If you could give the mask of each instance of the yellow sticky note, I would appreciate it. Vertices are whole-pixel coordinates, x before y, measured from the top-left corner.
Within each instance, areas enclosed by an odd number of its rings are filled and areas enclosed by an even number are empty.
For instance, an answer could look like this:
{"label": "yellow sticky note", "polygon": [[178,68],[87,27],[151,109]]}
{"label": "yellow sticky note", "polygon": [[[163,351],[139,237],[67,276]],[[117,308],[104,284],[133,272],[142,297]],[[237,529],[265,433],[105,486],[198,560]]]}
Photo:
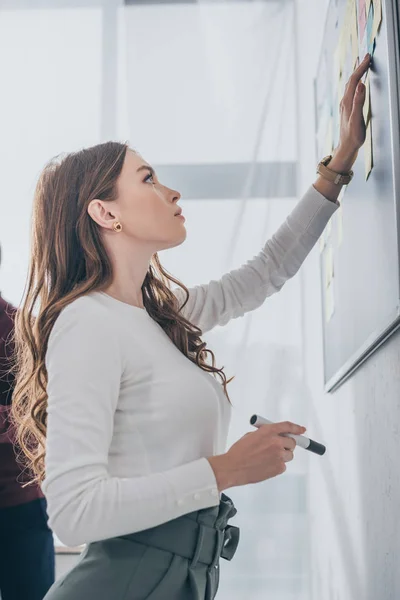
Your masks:
{"label": "yellow sticky note", "polygon": [[334,270],[333,253],[333,249],[331,245],[328,249],[327,255],[328,255],[327,261],[328,263],[328,272],[329,282],[331,281],[334,275]]}
{"label": "yellow sticky note", "polygon": [[341,56],[341,47],[339,43],[338,43],[336,48],[334,52],[333,67],[333,81],[335,81],[339,80],[341,73],[342,69]]}
{"label": "yellow sticky note", "polygon": [[347,47],[348,30],[345,26],[347,22],[345,22],[340,35],[338,45],[338,59],[340,68],[340,72],[341,74],[342,70],[344,64]]}
{"label": "yellow sticky note", "polygon": [[353,69],[355,69],[358,58],[358,25],[355,0],[352,4],[350,15],[350,30],[352,41],[352,61]]}
{"label": "yellow sticky note", "polygon": [[339,193],[337,200],[338,200],[340,205],[342,204],[345,195],[346,189],[347,191],[347,186],[342,186],[342,188],[340,192]]}
{"label": "yellow sticky note", "polygon": [[340,106],[340,101],[341,101],[344,95],[344,93],[346,82],[345,83],[344,78],[341,74],[338,81],[338,103]]}
{"label": "yellow sticky note", "polygon": [[326,290],[325,291],[325,310],[326,322],[329,322],[331,319],[335,309],[334,300],[334,284],[333,279],[330,283],[330,284]]}
{"label": "yellow sticky note", "polygon": [[333,264],[333,251],[332,246],[328,246],[326,250],[325,257],[325,288],[327,288],[330,284],[332,280],[334,275]]}
{"label": "yellow sticky note", "polygon": [[333,129],[332,133],[333,137],[333,148],[336,148],[338,146],[340,139],[340,126],[341,122],[340,103],[340,99],[337,93],[333,106]]}
{"label": "yellow sticky note", "polygon": [[381,0],[373,0],[374,10],[374,16],[372,28],[372,33],[371,35],[373,40],[376,37],[382,20],[382,5]]}
{"label": "yellow sticky note", "polygon": [[327,224],[327,225],[325,229],[326,235],[326,240],[329,241],[330,239],[331,234],[332,230],[332,219],[330,219]]}
{"label": "yellow sticky note", "polygon": [[331,154],[333,150],[333,118],[330,116],[328,121],[326,137],[325,142],[325,153],[327,154]]}
{"label": "yellow sticky note", "polygon": [[319,249],[320,253],[322,253],[325,247],[325,232],[323,232],[319,240]]}
{"label": "yellow sticky note", "polygon": [[369,120],[371,111],[370,110],[370,71],[368,71],[368,73],[364,83],[366,88],[365,96],[365,100],[363,108],[364,121],[367,124]]}
{"label": "yellow sticky note", "polygon": [[372,140],[371,119],[370,119],[366,129],[366,138],[364,146],[365,158],[365,176],[366,180],[367,180],[371,171],[373,167],[373,157]]}

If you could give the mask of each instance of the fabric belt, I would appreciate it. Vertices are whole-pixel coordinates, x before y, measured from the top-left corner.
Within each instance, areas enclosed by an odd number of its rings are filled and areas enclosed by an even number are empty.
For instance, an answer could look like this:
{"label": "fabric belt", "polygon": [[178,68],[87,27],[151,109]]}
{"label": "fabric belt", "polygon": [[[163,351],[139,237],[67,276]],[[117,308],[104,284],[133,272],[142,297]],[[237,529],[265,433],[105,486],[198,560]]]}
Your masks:
{"label": "fabric belt", "polygon": [[[222,493],[219,507],[214,507],[193,512],[162,524],[156,527],[118,537],[153,546],[159,549],[168,551],[186,558],[190,560],[190,567],[194,567],[199,561],[212,567],[216,566],[220,557],[230,561],[235,554],[238,544],[240,531],[238,527],[227,524],[228,519],[235,515],[237,511],[231,499]],[[218,512],[214,523],[207,523],[207,516],[213,510]]]}

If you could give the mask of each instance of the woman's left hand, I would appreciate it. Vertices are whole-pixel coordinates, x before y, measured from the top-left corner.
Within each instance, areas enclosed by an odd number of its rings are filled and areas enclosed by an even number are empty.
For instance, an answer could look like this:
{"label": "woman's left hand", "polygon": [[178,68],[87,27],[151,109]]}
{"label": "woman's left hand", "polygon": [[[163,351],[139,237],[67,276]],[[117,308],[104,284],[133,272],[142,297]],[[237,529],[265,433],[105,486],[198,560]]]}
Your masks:
{"label": "woman's left hand", "polygon": [[364,143],[366,138],[366,126],[363,114],[363,108],[365,100],[365,85],[359,81],[371,65],[371,58],[369,53],[354,71],[346,85],[344,95],[340,103],[340,111],[341,115],[339,147],[348,149],[357,152]]}

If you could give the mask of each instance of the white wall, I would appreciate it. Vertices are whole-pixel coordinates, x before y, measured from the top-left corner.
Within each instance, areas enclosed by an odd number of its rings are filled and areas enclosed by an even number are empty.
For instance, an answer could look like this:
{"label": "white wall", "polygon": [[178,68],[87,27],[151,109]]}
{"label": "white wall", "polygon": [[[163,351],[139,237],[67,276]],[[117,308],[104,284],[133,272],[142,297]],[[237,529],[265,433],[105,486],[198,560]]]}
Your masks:
{"label": "white wall", "polygon": [[[132,143],[150,161],[158,164],[239,162],[252,160],[260,125],[264,126],[266,132],[259,155],[259,160],[296,160],[294,130],[295,100],[290,81],[292,76],[291,54],[292,32],[291,2],[244,2],[150,5],[143,5],[120,11],[119,47],[127,57],[121,71],[121,84],[126,79],[125,94],[118,94],[122,103],[127,102],[129,107],[118,112],[126,117],[119,119],[118,135],[125,136],[128,128]],[[267,97],[268,101],[267,119],[263,119],[262,110]]]}
{"label": "white wall", "polygon": [[0,288],[5,298],[19,305],[24,288],[29,256],[31,207],[35,185],[39,174],[45,163],[54,155],[100,142],[101,119],[101,47],[102,13],[100,8],[87,9],[27,10],[0,10],[0,69],[3,92],[0,96],[0,158],[2,177],[0,236],[3,252],[0,276]]}
{"label": "white wall", "polygon": [[[397,456],[400,449],[399,424],[400,418],[400,353],[399,334],[395,335],[357,370],[353,376],[331,395],[323,392],[323,372],[322,323],[319,269],[319,250],[315,248],[299,274],[302,288],[304,383],[308,401],[307,427],[328,447],[324,458],[309,456],[309,483],[310,600],[394,600],[400,598],[400,575],[398,569],[400,550],[400,529],[398,517],[400,494],[400,482]],[[326,0],[296,0],[298,31],[298,63],[301,118],[298,123],[301,143],[299,155],[300,189],[304,188],[315,176],[315,166],[319,159],[314,153],[314,119],[312,89],[312,79],[315,75],[325,20]]]}

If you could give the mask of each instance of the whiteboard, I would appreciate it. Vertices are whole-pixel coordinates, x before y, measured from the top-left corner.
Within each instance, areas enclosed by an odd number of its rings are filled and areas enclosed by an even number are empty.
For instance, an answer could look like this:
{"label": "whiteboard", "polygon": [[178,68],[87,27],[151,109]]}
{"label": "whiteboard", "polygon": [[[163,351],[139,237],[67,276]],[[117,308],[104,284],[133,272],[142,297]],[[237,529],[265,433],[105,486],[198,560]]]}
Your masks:
{"label": "whiteboard", "polygon": [[[398,0],[385,0],[382,21],[377,37],[370,77],[371,121],[373,156],[373,167],[366,181],[365,144],[360,150],[353,168],[354,177],[348,186],[344,186],[341,207],[333,216],[320,244],[320,264],[323,316],[324,391],[334,391],[400,326],[399,227],[400,154],[399,141],[399,7]],[[330,0],[317,75],[314,82],[315,102],[316,146],[318,160],[331,152],[326,150],[331,134],[326,130],[327,108],[332,102],[337,83],[334,78],[335,53],[348,4],[348,0]]]}

